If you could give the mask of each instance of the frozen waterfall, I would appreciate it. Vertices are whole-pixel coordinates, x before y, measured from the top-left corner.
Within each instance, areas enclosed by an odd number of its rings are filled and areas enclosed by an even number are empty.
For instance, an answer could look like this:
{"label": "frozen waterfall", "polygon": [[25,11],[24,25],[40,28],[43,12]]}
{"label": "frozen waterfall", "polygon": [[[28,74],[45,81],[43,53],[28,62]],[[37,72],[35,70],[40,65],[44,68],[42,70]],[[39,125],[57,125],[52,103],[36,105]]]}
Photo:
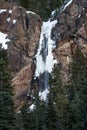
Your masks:
{"label": "frozen waterfall", "polygon": [[39,78],[40,88],[39,96],[42,97],[40,98],[46,100],[46,95],[47,95],[49,91],[48,92],[49,85],[48,80],[49,82],[49,73],[53,72],[52,71],[52,69],[54,65],[56,62],[57,61],[53,59],[52,51],[54,47],[55,49],[55,40],[54,42],[51,38],[51,32],[52,28],[56,25],[57,21],[58,20],[52,21],[48,20],[50,21],[44,22],[43,23],[41,33],[40,39],[39,42],[39,47],[37,53],[35,57],[36,57],[36,69],[35,76]]}
{"label": "frozen waterfall", "polygon": [[[58,20],[50,21],[50,20],[46,22],[43,22],[41,33],[40,39],[39,42],[39,47],[37,53],[35,57],[36,57],[36,68],[35,77],[38,77],[39,81],[40,88],[39,95],[42,98],[40,99],[46,100],[47,96],[47,95],[49,92],[49,73],[53,72],[52,71],[52,69],[55,63],[57,63],[56,59],[55,61],[52,54],[53,47],[54,48],[56,47],[55,43],[56,42],[52,40],[51,37],[51,32],[52,28],[56,25],[57,21]],[[73,1],[74,0],[65,0],[65,1],[64,5],[62,5],[60,13],[66,9]],[[55,12],[54,10],[53,12]]]}

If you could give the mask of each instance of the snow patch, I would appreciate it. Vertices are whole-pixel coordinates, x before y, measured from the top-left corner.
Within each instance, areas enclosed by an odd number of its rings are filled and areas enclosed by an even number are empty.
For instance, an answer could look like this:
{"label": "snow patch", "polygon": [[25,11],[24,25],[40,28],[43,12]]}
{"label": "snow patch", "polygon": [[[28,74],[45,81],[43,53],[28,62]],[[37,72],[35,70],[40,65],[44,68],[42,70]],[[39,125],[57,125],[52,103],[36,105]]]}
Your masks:
{"label": "snow patch", "polygon": [[56,12],[56,10],[55,10],[51,12],[51,16],[54,16]]}
{"label": "snow patch", "polygon": [[9,18],[11,17],[7,18],[7,21],[10,22],[11,18]]}
{"label": "snow patch", "polygon": [[81,14],[79,14],[78,17],[79,19],[81,16]]}
{"label": "snow patch", "polygon": [[0,14],[7,11],[6,9],[0,9]]}
{"label": "snow patch", "polygon": [[1,32],[0,33],[0,43],[1,43],[3,48],[7,49],[7,47],[6,42],[7,42],[11,41],[7,38],[7,34],[5,34]]}
{"label": "snow patch", "polygon": [[47,97],[48,93],[49,95],[49,91],[50,90],[46,89],[42,92],[39,92],[39,95],[40,99],[46,101]]}
{"label": "snow patch", "polygon": [[35,14],[34,12],[30,11],[26,11],[27,15],[28,13]]}
{"label": "snow patch", "polygon": [[65,10],[73,1],[74,0],[70,0],[64,7],[63,10]]}
{"label": "snow patch", "polygon": [[9,10],[9,14],[12,14],[12,10]]}
{"label": "snow patch", "polygon": [[15,18],[13,21],[13,23],[14,25],[17,21]]}
{"label": "snow patch", "polygon": [[21,111],[18,111],[17,114],[21,114]]}
{"label": "snow patch", "polygon": [[31,111],[33,111],[35,107],[35,105],[33,104],[29,107]]}

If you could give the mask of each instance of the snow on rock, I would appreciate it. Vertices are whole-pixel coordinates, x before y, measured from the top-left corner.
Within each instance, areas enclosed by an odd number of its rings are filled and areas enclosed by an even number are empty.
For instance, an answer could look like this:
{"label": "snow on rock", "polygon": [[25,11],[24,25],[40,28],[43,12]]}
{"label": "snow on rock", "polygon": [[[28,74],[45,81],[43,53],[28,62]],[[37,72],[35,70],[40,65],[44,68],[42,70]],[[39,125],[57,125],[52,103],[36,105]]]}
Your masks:
{"label": "snow on rock", "polygon": [[57,10],[55,10],[51,12],[51,16],[54,16]]}
{"label": "snow on rock", "polygon": [[1,43],[3,48],[7,49],[7,47],[6,42],[7,42],[11,41],[7,38],[7,34],[5,34],[1,32],[0,33],[0,43]]}
{"label": "snow on rock", "polygon": [[[53,58],[52,51],[54,47],[55,49],[55,40],[54,42],[51,38],[51,32],[52,28],[56,25],[57,21],[58,20],[52,21],[48,20],[47,22],[43,22],[41,34],[39,42],[39,46],[38,51],[36,55],[36,66],[37,66],[35,74],[36,77],[39,77],[39,75],[46,71],[48,71],[50,73],[51,72],[54,65],[55,61]],[[44,41],[44,37],[46,37],[47,41],[46,45],[47,44],[48,53],[46,57],[46,62],[44,62],[42,56],[41,52],[42,50],[43,44],[45,44]]]}
{"label": "snow on rock", "polygon": [[18,111],[17,114],[21,114],[21,111]]}
{"label": "snow on rock", "polygon": [[35,107],[35,105],[33,104],[29,107],[32,112]]}
{"label": "snow on rock", "polygon": [[[0,9],[0,14],[7,11],[7,9]],[[12,10],[9,10],[9,14],[12,14]]]}
{"label": "snow on rock", "polygon": [[4,9],[0,9],[0,13],[6,12],[8,10]]}
{"label": "snow on rock", "polygon": [[35,14],[35,12],[30,11],[26,11],[27,15],[28,13]]}
{"label": "snow on rock", "polygon": [[13,23],[14,25],[17,21],[15,18],[13,21]]}
{"label": "snow on rock", "polygon": [[9,10],[9,14],[12,14],[12,10]]}
{"label": "snow on rock", "polygon": [[7,18],[7,21],[10,22],[11,18],[9,18],[11,17]]}
{"label": "snow on rock", "polygon": [[79,14],[78,18],[82,17],[81,16],[81,14]]}
{"label": "snow on rock", "polygon": [[46,101],[47,97],[48,93],[49,95],[49,91],[50,90],[46,89],[42,92],[39,92],[39,95],[40,99]]}
{"label": "snow on rock", "polygon": [[64,7],[63,10],[65,10],[73,1],[74,0],[70,0]]}

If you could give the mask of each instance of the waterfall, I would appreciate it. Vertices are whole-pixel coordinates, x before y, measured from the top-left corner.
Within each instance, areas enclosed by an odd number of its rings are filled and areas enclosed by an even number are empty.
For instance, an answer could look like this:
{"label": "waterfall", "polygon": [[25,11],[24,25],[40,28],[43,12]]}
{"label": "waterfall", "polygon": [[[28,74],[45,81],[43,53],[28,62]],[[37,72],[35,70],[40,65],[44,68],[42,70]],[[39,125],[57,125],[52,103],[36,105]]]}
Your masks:
{"label": "waterfall", "polygon": [[[57,63],[56,59],[55,61],[52,54],[53,47],[54,48],[56,47],[55,43],[56,42],[52,40],[51,37],[51,32],[52,28],[56,25],[57,21],[57,20],[52,21],[48,20],[47,22],[43,22],[41,33],[40,39],[39,42],[39,47],[37,53],[35,57],[36,57],[36,68],[35,77],[38,77],[39,81],[39,88],[40,86],[39,91],[40,89],[39,94],[39,95],[41,98],[41,99],[45,100],[47,99],[47,95],[49,92],[49,73],[53,72],[52,71],[52,69],[55,63]],[[74,0],[65,0],[65,4],[63,5],[62,6],[61,11],[60,13],[66,9],[73,1]]]}
{"label": "waterfall", "polygon": [[57,21],[58,20],[52,21],[48,20],[50,21],[44,22],[43,23],[41,33],[41,34],[39,42],[39,47],[37,53],[35,57],[36,57],[36,68],[35,77],[38,77],[39,79],[39,85],[40,89],[39,87],[40,90],[39,95],[41,98],[42,99],[46,100],[47,95],[49,92],[49,73],[53,72],[52,71],[52,69],[55,63],[56,63],[56,59],[55,61],[52,54],[53,47],[54,49],[56,45],[55,44],[55,40],[54,42],[51,38],[51,32],[52,28],[56,25]]}

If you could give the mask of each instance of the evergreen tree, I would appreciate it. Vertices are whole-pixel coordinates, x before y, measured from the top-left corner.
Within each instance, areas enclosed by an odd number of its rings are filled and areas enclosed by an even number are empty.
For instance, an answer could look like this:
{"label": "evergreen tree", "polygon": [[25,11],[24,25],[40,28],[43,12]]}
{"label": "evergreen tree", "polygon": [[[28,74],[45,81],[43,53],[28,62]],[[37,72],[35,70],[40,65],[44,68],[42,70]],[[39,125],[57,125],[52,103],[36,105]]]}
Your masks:
{"label": "evergreen tree", "polygon": [[23,128],[26,130],[32,130],[30,129],[35,130],[45,130],[46,115],[46,106],[44,101],[41,101],[38,95],[38,93],[36,93],[35,100],[34,102],[35,106],[33,109],[34,110],[31,110],[28,104],[29,103],[25,103],[25,104],[21,110],[21,114],[23,122]]}
{"label": "evergreen tree", "polygon": [[67,97],[67,94],[65,86],[62,85],[62,81],[61,76],[60,67],[58,66],[56,67],[55,67],[51,76],[50,83],[51,89],[51,93],[50,91],[51,95],[51,99],[53,96],[53,104],[55,104],[55,108],[57,117],[56,118],[57,124],[56,124],[58,128],[58,130],[70,130],[71,128],[71,119],[72,121],[69,105],[69,101]]}
{"label": "evergreen tree", "polygon": [[53,94],[52,96],[53,92],[52,94],[50,90],[50,92],[48,98],[47,110],[46,114],[47,112],[46,117],[46,129],[49,130],[57,130],[58,128],[58,124],[56,123],[58,123],[57,110],[56,112],[55,102],[53,100]]}
{"label": "evergreen tree", "polygon": [[19,4],[28,10],[30,10],[34,12],[35,12],[40,15],[43,20],[47,20],[49,18],[52,11],[60,7],[61,4],[62,6],[62,0],[19,0]]}
{"label": "evergreen tree", "polygon": [[73,56],[73,61],[71,65],[71,69],[72,77],[71,75],[70,85],[67,86],[69,97],[71,110],[72,112],[73,120],[72,125],[73,123],[72,129],[75,130],[86,130],[87,126],[87,101],[86,103],[87,97],[87,57],[84,57],[84,56],[80,49],[79,48],[78,46],[77,48],[74,55]]}
{"label": "evergreen tree", "polygon": [[4,50],[1,46],[0,44],[0,130],[16,130],[15,118],[14,107],[12,99],[13,94],[12,93],[11,80],[8,67],[7,58],[7,54],[6,50]]}

